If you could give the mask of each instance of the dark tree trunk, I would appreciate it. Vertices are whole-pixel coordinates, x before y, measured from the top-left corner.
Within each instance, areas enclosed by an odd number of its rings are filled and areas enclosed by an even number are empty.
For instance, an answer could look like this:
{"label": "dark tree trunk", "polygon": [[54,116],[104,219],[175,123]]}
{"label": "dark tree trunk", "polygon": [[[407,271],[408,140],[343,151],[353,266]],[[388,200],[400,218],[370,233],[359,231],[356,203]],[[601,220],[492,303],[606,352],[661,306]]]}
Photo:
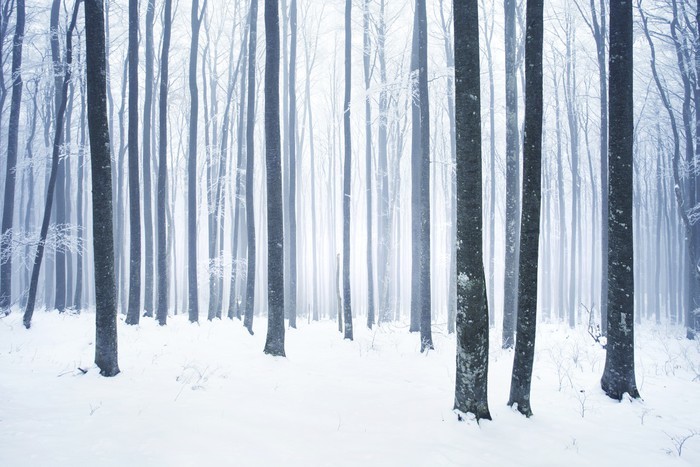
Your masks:
{"label": "dark tree trunk", "polygon": [[[78,0],[75,4],[71,21],[66,35],[66,56],[64,80],[60,89],[61,100],[57,109],[54,141],[51,162],[51,169],[47,191],[46,201],[39,239],[33,265],[27,303],[23,319],[24,326],[29,330],[34,311],[40,271],[51,215],[54,193],[57,180],[60,151],[63,143],[63,127],[67,101],[68,87],[71,81],[72,47],[72,35],[75,28],[80,1]],[[24,11],[24,3],[22,7]]]}
{"label": "dark tree trunk", "polygon": [[169,294],[168,289],[168,258],[166,236],[167,163],[167,154],[168,136],[167,132],[168,114],[169,54],[172,20],[172,0],[165,0],[164,12],[163,38],[160,68],[159,134],[159,157],[157,181],[157,285],[156,318],[161,326],[167,324]]}
{"label": "dark tree trunk", "polygon": [[151,122],[154,102],[153,95],[154,73],[153,69],[154,55],[154,40],[153,36],[155,0],[147,0],[145,32],[145,77],[142,138],[143,156],[143,182],[144,188],[143,201],[144,235],[145,240],[144,249],[145,270],[144,277],[144,304],[145,316],[151,317],[153,315],[154,277],[153,217],[152,208],[151,154],[152,148],[152,129]]}
{"label": "dark tree trunk", "polygon": [[482,250],[482,172],[479,46],[478,5],[476,0],[466,1],[454,0],[455,48],[455,105],[457,172],[457,236],[456,240],[457,258],[457,339],[455,408],[465,413],[473,413],[477,420],[491,419],[487,398],[487,386],[489,343],[489,318]]}
{"label": "dark tree trunk", "polygon": [[[268,255],[268,327],[264,353],[275,356],[285,356],[284,343],[285,330],[284,325],[284,273],[282,184],[281,161],[279,82],[280,50],[278,0],[265,0],[266,61],[265,66],[265,142],[267,177]],[[293,135],[289,140],[294,140]]]}
{"label": "dark tree trunk", "polygon": [[344,144],[343,197],[343,294],[344,320],[344,338],[353,340],[350,276],[350,220],[351,180],[351,156],[352,158],[350,123],[351,75],[351,31],[352,21],[351,16],[352,0],[346,0],[345,11],[345,87],[343,108]]}
{"label": "dark tree trunk", "polygon": [[434,348],[431,331],[431,281],[430,220],[431,216],[430,209],[430,126],[427,65],[428,67],[427,52],[428,37],[427,26],[426,0],[416,0],[416,9],[418,16],[418,80],[420,115],[420,137],[421,141],[420,178],[420,212],[419,216],[420,230],[420,253],[419,257],[420,271],[420,312],[421,352]]}
{"label": "dark tree trunk", "polygon": [[367,240],[367,283],[368,287],[367,292],[368,296],[367,323],[368,328],[371,329],[375,321],[374,286],[374,278],[372,228],[372,176],[373,172],[372,163],[372,122],[370,92],[370,84],[371,80],[370,63],[369,12],[369,0],[365,0],[363,4],[363,67],[365,90],[366,94],[365,99],[365,134],[366,198]]}
{"label": "dark tree trunk", "polygon": [[638,398],[634,369],[634,309],[633,212],[633,144],[634,140],[633,85],[633,23],[631,2],[623,0],[611,0],[610,8],[609,115],[609,134],[616,136],[610,140],[609,185],[609,218],[608,303],[608,335],[605,367],[601,382],[602,389],[609,397],[620,400],[626,392],[632,398]]}
{"label": "dark tree trunk", "polygon": [[188,251],[188,312],[190,322],[198,322],[199,316],[198,302],[197,265],[197,163],[198,106],[197,67],[199,31],[206,6],[205,0],[200,14],[199,7],[199,0],[193,0],[191,12],[191,24],[192,32],[190,52],[189,73],[190,110],[189,121],[189,155],[187,163],[188,182],[187,209]]}
{"label": "dark tree trunk", "polygon": [[246,142],[246,165],[245,196],[248,251],[247,255],[246,294],[246,306],[244,320],[244,325],[248,330],[253,335],[253,322],[255,291],[256,241],[253,197],[254,185],[254,136],[255,114],[255,71],[256,65],[258,0],[251,0],[250,17],[248,64],[248,82]]}
{"label": "dark tree trunk", "polygon": [[13,225],[14,203],[16,175],[15,171],[17,159],[20,109],[23,84],[21,76],[22,53],[25,25],[25,0],[17,0],[16,9],[16,22],[13,40],[12,65],[12,91],[8,137],[6,169],[2,220],[2,230],[0,240],[0,255],[3,259],[0,263],[0,313],[8,314],[11,303],[12,281],[12,255],[11,230]]}
{"label": "dark tree trunk", "polygon": [[138,33],[139,27],[138,0],[129,0],[129,31],[128,36],[129,58],[129,92],[128,101],[129,105],[128,122],[128,176],[130,224],[129,285],[129,299],[126,324],[138,324],[140,316],[141,273],[141,227],[140,204],[138,137],[138,122],[139,118],[138,107]]}
{"label": "dark tree trunk", "polygon": [[119,373],[117,349],[117,323],[116,290],[114,271],[114,249],[112,223],[112,196],[111,163],[106,88],[106,57],[103,0],[86,0],[85,9],[85,25],[87,73],[88,120],[91,152],[93,206],[93,227],[94,271],[96,302],[96,327],[95,362],[100,369],[100,374],[104,376],[113,376]]}
{"label": "dark tree trunk", "polygon": [[541,189],[542,119],[543,111],[542,84],[543,16],[543,0],[527,0],[526,18],[525,67],[526,73],[525,96],[525,137],[523,146],[524,158],[522,224],[520,232],[521,251],[519,261],[518,286],[518,305],[515,353],[508,406],[517,405],[517,410],[528,417],[532,414],[530,399],[530,390],[535,347],[538,276],[537,272],[538,260]]}
{"label": "dark tree trunk", "polygon": [[289,132],[288,136],[289,146],[289,263],[289,287],[288,310],[289,324],[290,328],[296,328],[297,304],[296,225],[296,117],[296,66],[297,44],[297,0],[290,0],[290,18],[291,36],[289,70]]}
{"label": "dark tree trunk", "polygon": [[520,168],[519,154],[518,103],[516,29],[516,0],[504,0],[505,26],[506,82],[506,240],[503,323],[502,342],[502,348],[512,348],[514,344],[515,325],[518,307],[518,278],[520,246],[521,203]]}

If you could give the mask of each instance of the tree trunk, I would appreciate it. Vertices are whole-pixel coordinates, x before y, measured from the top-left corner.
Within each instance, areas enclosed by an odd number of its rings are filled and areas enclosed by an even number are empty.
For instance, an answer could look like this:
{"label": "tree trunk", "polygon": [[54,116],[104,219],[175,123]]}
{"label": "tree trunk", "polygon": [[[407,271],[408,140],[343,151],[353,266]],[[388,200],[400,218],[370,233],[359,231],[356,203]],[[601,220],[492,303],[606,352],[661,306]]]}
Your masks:
{"label": "tree trunk", "polygon": [[190,110],[189,123],[189,155],[187,163],[188,182],[187,213],[188,251],[188,312],[190,322],[198,322],[199,316],[198,302],[197,265],[197,154],[198,116],[198,103],[197,68],[199,32],[206,5],[205,0],[200,14],[199,7],[199,0],[193,0],[191,12],[191,24],[192,32],[190,52],[189,73]]}
{"label": "tree trunk", "polygon": [[609,185],[609,240],[608,281],[609,285],[608,304],[608,336],[605,367],[601,382],[602,389],[609,397],[620,400],[626,392],[632,398],[640,398],[636,385],[634,367],[634,241],[632,229],[633,221],[633,144],[634,140],[633,85],[633,29],[632,4],[623,0],[612,0],[610,6],[609,116],[610,134],[616,137],[610,140]]}
{"label": "tree trunk", "polygon": [[147,0],[145,35],[145,77],[142,142],[143,152],[143,183],[144,187],[143,202],[144,232],[145,243],[144,248],[145,271],[144,278],[144,300],[143,307],[145,311],[145,316],[153,316],[154,274],[153,222],[152,203],[152,190],[151,173],[152,129],[151,122],[154,102],[153,95],[154,73],[153,69],[154,53],[153,37],[155,0]]}
{"label": "tree trunk", "polygon": [[172,19],[172,0],[165,0],[164,9],[163,41],[162,45],[160,69],[159,132],[159,157],[157,181],[157,285],[156,318],[161,326],[167,323],[169,297],[168,287],[169,283],[168,266],[166,211],[167,191],[167,155],[168,135],[167,131],[168,117],[169,52],[171,35]]}
{"label": "tree trunk", "polygon": [[368,296],[367,323],[368,328],[371,329],[375,320],[374,289],[374,280],[372,226],[372,176],[373,172],[372,163],[372,123],[370,95],[370,83],[371,79],[370,70],[370,51],[369,22],[369,0],[365,0],[363,4],[363,69],[365,89],[365,133],[366,199],[367,239],[367,292]]}
{"label": "tree trunk", "polygon": [[0,313],[8,314],[11,303],[12,283],[12,243],[11,239],[13,222],[16,175],[15,171],[17,159],[20,109],[23,84],[21,75],[22,53],[25,25],[25,0],[17,0],[16,7],[16,22],[13,40],[12,67],[12,74],[13,78],[8,138],[6,170],[2,222],[2,230],[0,240],[0,255],[2,259],[0,263]]}
{"label": "tree trunk", "polygon": [[129,58],[129,83],[128,148],[128,166],[129,176],[128,180],[130,212],[129,299],[126,324],[138,324],[140,316],[141,273],[141,230],[139,172],[138,135],[138,122],[139,118],[138,107],[138,33],[139,27],[138,0],[129,0],[129,31],[128,36]]}
{"label": "tree trunk", "polygon": [[410,71],[411,93],[411,124],[412,128],[411,137],[411,220],[411,292],[409,332],[419,332],[421,323],[421,278],[420,271],[421,236],[422,232],[420,214],[421,200],[420,196],[421,174],[421,146],[422,142],[420,128],[421,123],[418,75],[419,71],[419,17],[417,7],[414,16]]}
{"label": "tree trunk", "polygon": [[[57,180],[60,151],[63,143],[63,127],[66,108],[68,87],[71,81],[72,67],[72,35],[75,28],[80,0],[75,3],[71,22],[67,31],[65,72],[63,82],[60,89],[61,101],[57,109],[54,141],[51,162],[51,169],[47,191],[46,201],[39,239],[33,265],[27,303],[23,319],[24,326],[29,330],[34,311],[40,271],[51,215],[54,193]],[[24,17],[24,6],[22,2],[22,14]]]}
{"label": "tree trunk", "polygon": [[279,76],[280,46],[278,0],[265,0],[266,61],[265,66],[265,142],[267,177],[268,259],[268,327],[264,353],[274,356],[285,356],[284,343],[285,328],[284,323],[284,274],[282,182],[281,163]]}
{"label": "tree trunk", "polygon": [[117,323],[116,290],[114,271],[114,249],[112,223],[112,208],[111,163],[106,88],[106,57],[104,19],[104,0],[85,0],[85,26],[87,70],[88,119],[91,153],[93,205],[93,242],[95,266],[94,270],[96,301],[96,327],[95,362],[100,369],[100,374],[104,376],[113,376],[119,373],[117,350]]}
{"label": "tree trunk", "polygon": [[518,304],[518,289],[519,279],[518,275],[520,247],[521,200],[519,142],[520,137],[518,127],[518,97],[516,47],[516,0],[504,0],[505,28],[506,80],[506,238],[505,269],[502,348],[512,348],[514,344],[514,337]]}
{"label": "tree trunk", "polygon": [[345,87],[343,107],[344,147],[343,194],[342,202],[343,210],[343,296],[344,318],[344,339],[353,340],[350,276],[350,220],[351,182],[351,159],[352,155],[351,142],[350,114],[351,86],[351,31],[352,21],[351,16],[352,0],[346,0],[345,11]]}
{"label": "tree trunk", "polygon": [[522,222],[520,233],[521,254],[519,259],[517,324],[515,350],[509,402],[509,406],[517,405],[517,410],[528,417],[532,415],[530,396],[536,329],[538,275],[537,270],[538,260],[541,192],[542,119],[543,111],[542,85],[543,13],[543,0],[527,0],[526,13],[525,66],[526,73],[525,96],[525,137],[523,145],[524,164]]}
{"label": "tree trunk", "polygon": [[489,319],[482,251],[482,176],[480,87],[478,6],[476,0],[466,2],[454,0],[455,47],[455,85],[457,177],[457,236],[456,240],[458,277],[457,284],[457,334],[455,410],[473,413],[477,420],[491,419],[487,397],[487,386],[489,343]]}
{"label": "tree trunk", "polygon": [[289,70],[289,132],[288,136],[289,148],[289,252],[289,295],[287,312],[289,317],[289,324],[290,328],[296,328],[297,302],[297,271],[296,218],[296,118],[296,66],[297,44],[297,0],[290,0],[290,18],[291,36]]}
{"label": "tree trunk", "polygon": [[249,333],[253,334],[252,326],[254,309],[255,289],[256,243],[253,197],[254,184],[254,136],[255,114],[255,77],[257,42],[257,28],[258,4],[257,0],[251,0],[248,63],[248,82],[246,142],[246,168],[245,195],[248,252],[247,257],[247,268],[246,307],[244,319],[244,326],[248,329]]}

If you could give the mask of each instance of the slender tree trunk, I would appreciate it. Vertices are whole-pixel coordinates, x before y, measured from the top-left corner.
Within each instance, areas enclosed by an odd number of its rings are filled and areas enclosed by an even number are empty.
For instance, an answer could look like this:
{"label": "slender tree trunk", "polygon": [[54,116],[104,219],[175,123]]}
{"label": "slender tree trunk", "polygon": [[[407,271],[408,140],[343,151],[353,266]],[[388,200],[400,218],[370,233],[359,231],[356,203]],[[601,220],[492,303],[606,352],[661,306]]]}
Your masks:
{"label": "slender tree trunk", "polygon": [[466,1],[454,0],[455,40],[456,121],[457,179],[457,235],[456,242],[458,279],[456,383],[454,408],[463,412],[473,413],[477,420],[491,418],[488,406],[487,393],[489,342],[489,318],[482,250],[482,175],[479,49],[478,5],[476,0]]}
{"label": "slender tree trunk", "polygon": [[532,415],[530,395],[536,331],[538,274],[537,269],[538,264],[541,188],[542,127],[543,103],[542,94],[543,6],[543,0],[527,0],[526,11],[525,66],[526,73],[525,96],[525,137],[523,145],[524,163],[522,225],[520,233],[521,254],[519,259],[517,324],[515,350],[509,402],[509,406],[517,405],[517,410],[528,417]]}
{"label": "slender tree trunk", "polygon": [[197,82],[197,68],[199,32],[203,16],[206,9],[206,0],[204,2],[201,13],[199,9],[199,0],[192,0],[191,19],[192,37],[190,51],[189,75],[190,108],[189,123],[189,155],[187,163],[188,183],[187,211],[188,251],[188,310],[190,322],[198,322],[199,316],[198,301],[197,242],[197,146],[198,124],[198,106],[199,100]]}
{"label": "slender tree trunk", "polygon": [[[279,77],[280,46],[278,0],[265,0],[266,61],[265,66],[265,142],[267,177],[268,255],[268,327],[264,353],[274,356],[285,356],[284,343],[285,328],[284,323],[284,286],[283,217],[280,126]],[[293,9],[293,31],[295,25],[296,13]],[[296,60],[293,54],[292,63]],[[295,82],[293,78],[289,82]],[[290,140],[294,140],[293,135]]]}
{"label": "slender tree trunk", "polygon": [[17,159],[20,109],[23,84],[21,75],[22,53],[25,25],[25,0],[16,0],[16,22],[13,40],[12,65],[12,91],[8,137],[6,170],[2,222],[2,230],[0,240],[0,255],[2,259],[0,263],[0,313],[8,314],[11,303],[12,283],[12,243],[11,238],[12,234],[16,175],[15,171]]}
{"label": "slender tree trunk", "polygon": [[247,239],[248,246],[247,263],[247,275],[246,307],[244,319],[244,326],[248,329],[249,333],[253,334],[252,326],[254,309],[255,289],[256,243],[253,197],[254,183],[254,136],[255,114],[255,77],[257,42],[257,28],[258,4],[257,0],[251,0],[248,63],[248,82],[246,144],[247,153],[246,158],[246,182],[245,180]]}
{"label": "slender tree trunk", "polygon": [[129,80],[128,151],[128,167],[129,175],[128,179],[130,212],[129,299],[126,324],[138,324],[140,315],[141,274],[141,226],[140,203],[138,139],[138,122],[139,118],[138,107],[138,33],[139,27],[138,0],[129,0],[129,31],[128,35],[129,57]]}
{"label": "slender tree trunk", "polygon": [[421,278],[420,271],[421,236],[422,232],[420,214],[421,200],[420,196],[421,176],[421,157],[422,153],[421,146],[422,141],[421,136],[420,93],[418,80],[419,70],[419,17],[417,7],[414,17],[410,71],[411,89],[411,123],[412,128],[411,139],[411,217],[411,294],[409,332],[419,332],[421,323]]}
{"label": "slender tree trunk", "polygon": [[297,278],[296,211],[296,121],[296,66],[297,44],[297,0],[290,0],[290,22],[291,36],[289,70],[289,133],[288,137],[289,147],[289,264],[289,295],[287,312],[289,317],[289,324],[290,328],[296,328],[297,302]]}
{"label": "slender tree trunk", "polygon": [[505,28],[506,80],[506,239],[503,325],[502,348],[513,348],[518,304],[518,286],[519,282],[518,271],[519,267],[521,210],[520,201],[521,197],[519,152],[518,103],[516,32],[516,0],[504,0]]}
{"label": "slender tree trunk", "polygon": [[[77,224],[78,232],[82,235],[85,223],[84,218],[84,208],[83,204],[84,190],[84,175],[85,171],[84,166],[86,139],[86,111],[85,86],[81,70],[80,77],[80,87],[81,103],[79,139],[78,160],[77,203]],[[87,253],[82,242],[80,242],[77,255],[76,281],[75,294],[73,302],[76,310],[81,311],[83,307],[84,285],[83,287],[84,264]]]}
{"label": "slender tree trunk", "polygon": [[420,277],[421,299],[420,305],[421,313],[421,352],[434,348],[431,331],[431,261],[430,240],[431,236],[430,221],[431,217],[430,204],[430,130],[428,83],[427,68],[428,64],[427,55],[428,41],[426,5],[426,0],[416,0],[416,10],[418,14],[418,60],[419,70],[418,79],[420,114],[421,161],[420,184],[420,212],[419,219],[421,232],[420,253]]}
{"label": "slender tree trunk", "polygon": [[162,46],[160,66],[159,134],[159,157],[157,181],[157,285],[156,318],[161,326],[166,325],[169,305],[169,284],[168,265],[166,212],[167,188],[167,154],[168,136],[167,127],[168,121],[169,55],[172,21],[172,0],[165,0],[164,9],[163,41]]}
{"label": "slender tree trunk", "polygon": [[351,160],[352,156],[350,123],[351,117],[350,111],[351,89],[351,53],[352,21],[351,16],[352,0],[346,0],[345,11],[345,89],[343,105],[344,149],[343,192],[343,293],[344,321],[344,339],[353,340],[353,334],[350,277],[350,223],[351,179]]}
{"label": "slender tree trunk", "polygon": [[96,320],[95,362],[100,369],[100,374],[104,376],[113,376],[119,373],[117,353],[117,323],[116,290],[114,271],[114,248],[112,224],[112,206],[111,165],[106,88],[106,57],[104,19],[104,0],[86,0],[85,13],[87,76],[88,119],[91,153],[93,205],[93,241],[95,268]]}
{"label": "slender tree trunk", "polygon": [[[39,276],[51,215],[54,193],[57,180],[60,151],[63,143],[63,131],[64,117],[66,112],[68,87],[71,81],[72,49],[72,35],[75,28],[80,1],[78,0],[75,4],[71,21],[67,32],[66,49],[66,58],[64,79],[60,89],[61,101],[57,109],[55,131],[51,163],[51,169],[47,191],[46,201],[39,239],[33,265],[27,303],[23,319],[23,323],[26,328],[30,328],[35,305]],[[20,7],[24,10],[24,4]]]}
{"label": "slender tree trunk", "polygon": [[370,330],[375,322],[374,283],[372,219],[372,176],[373,172],[372,163],[372,118],[371,114],[370,89],[371,74],[370,69],[370,54],[369,19],[369,0],[365,0],[363,4],[363,69],[365,89],[366,94],[365,99],[365,152],[366,156],[365,160],[366,170],[366,199],[367,239],[367,282],[368,286],[367,290],[368,296],[367,325]]}
{"label": "slender tree trunk", "polygon": [[143,184],[144,188],[143,201],[144,233],[145,244],[144,253],[145,266],[144,281],[144,300],[143,307],[145,311],[145,316],[151,317],[153,313],[154,279],[154,262],[152,196],[151,166],[152,136],[152,128],[151,124],[154,100],[153,95],[154,73],[153,69],[154,55],[154,40],[153,36],[155,0],[147,0],[145,23],[145,76],[142,143],[143,151]]}

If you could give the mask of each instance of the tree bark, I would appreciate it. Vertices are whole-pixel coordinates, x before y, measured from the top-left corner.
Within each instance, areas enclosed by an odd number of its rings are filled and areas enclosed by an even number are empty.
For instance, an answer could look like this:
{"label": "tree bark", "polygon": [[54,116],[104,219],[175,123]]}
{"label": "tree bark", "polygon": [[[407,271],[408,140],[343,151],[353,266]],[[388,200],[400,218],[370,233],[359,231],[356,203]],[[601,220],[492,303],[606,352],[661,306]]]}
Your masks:
{"label": "tree bark", "polygon": [[343,107],[344,147],[343,192],[343,294],[344,320],[344,339],[353,340],[350,276],[350,228],[351,174],[351,159],[352,155],[350,123],[351,75],[351,29],[352,21],[351,16],[352,0],[346,0],[345,11],[345,87]]}
{"label": "tree bark", "polygon": [[625,393],[634,398],[640,397],[636,384],[634,368],[634,268],[633,207],[633,145],[634,141],[633,84],[633,23],[631,2],[623,0],[611,0],[610,11],[609,108],[609,134],[616,136],[610,140],[609,183],[609,203],[608,312],[608,335],[605,367],[601,382],[602,389],[611,398],[621,400]]}
{"label": "tree bark", "polygon": [[93,206],[93,217],[96,221],[93,225],[93,238],[96,305],[96,327],[95,362],[100,369],[100,374],[104,376],[113,376],[119,373],[117,349],[117,323],[116,290],[114,271],[114,248],[112,224],[112,191],[110,147],[106,89],[106,56],[103,0],[85,0],[85,16],[87,75],[88,119],[91,153]]}
{"label": "tree bark", "polygon": [[516,332],[515,353],[508,406],[517,405],[517,410],[528,417],[532,415],[530,396],[536,329],[537,305],[539,236],[541,191],[542,122],[543,108],[542,88],[543,12],[543,0],[527,0],[526,11],[525,68],[526,77],[525,92],[525,137],[523,147],[524,164],[523,189],[522,224],[520,234],[521,251],[519,261],[518,284],[518,309],[516,321],[517,328]]}
{"label": "tree bark", "polygon": [[489,346],[489,318],[482,250],[482,169],[478,5],[477,0],[464,1],[454,0],[455,48],[455,87],[457,178],[457,236],[456,240],[458,277],[457,284],[457,336],[455,409],[465,413],[473,413],[477,420],[491,419],[487,397],[487,385]]}

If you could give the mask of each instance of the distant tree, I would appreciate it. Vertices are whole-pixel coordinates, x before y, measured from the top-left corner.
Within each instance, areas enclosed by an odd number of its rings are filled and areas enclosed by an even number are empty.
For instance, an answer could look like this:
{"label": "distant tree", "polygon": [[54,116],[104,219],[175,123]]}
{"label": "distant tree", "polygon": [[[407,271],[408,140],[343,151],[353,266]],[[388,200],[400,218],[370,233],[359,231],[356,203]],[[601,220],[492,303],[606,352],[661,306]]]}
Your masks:
{"label": "distant tree", "polygon": [[420,165],[419,188],[419,216],[413,222],[418,222],[420,227],[420,243],[413,248],[419,248],[420,287],[420,314],[421,352],[434,348],[432,339],[431,326],[431,280],[430,221],[431,217],[430,208],[430,122],[427,67],[428,63],[427,57],[428,39],[426,0],[416,0],[416,8],[418,32],[418,80],[420,119]]}
{"label": "distant tree", "polygon": [[190,322],[198,322],[199,316],[198,302],[197,263],[197,179],[197,152],[198,104],[199,100],[197,82],[197,61],[199,53],[198,49],[200,28],[208,0],[205,0],[200,13],[199,6],[199,0],[193,0],[191,12],[191,27],[192,31],[190,52],[189,71],[190,110],[189,121],[189,154],[187,166],[188,180],[187,212],[188,250],[188,306]]}
{"label": "distant tree", "polygon": [[144,304],[145,316],[153,316],[154,278],[154,251],[153,242],[154,238],[153,229],[151,156],[152,158],[152,119],[154,103],[153,93],[154,77],[154,41],[153,34],[155,10],[155,0],[147,0],[145,23],[145,75],[142,140],[143,156],[143,182],[144,188],[143,201],[144,233],[144,264],[145,268],[144,281]]}
{"label": "distant tree", "polygon": [[633,91],[633,29],[632,2],[625,0],[611,0],[610,7],[609,101],[609,135],[616,135],[610,140],[609,179],[609,211],[608,308],[608,335],[605,367],[601,382],[602,389],[611,398],[621,400],[625,393],[634,398],[640,397],[636,384],[634,366],[634,239],[632,234],[633,222],[633,159],[634,130]]}
{"label": "distant tree", "polygon": [[505,272],[503,314],[502,348],[513,348],[514,342],[515,327],[518,305],[518,270],[520,249],[521,199],[519,145],[520,137],[518,127],[518,102],[516,28],[516,0],[504,0],[505,35],[505,56],[506,124],[506,229]]}
{"label": "distant tree", "polygon": [[457,339],[455,408],[465,413],[473,413],[477,420],[491,418],[488,406],[487,393],[489,342],[489,318],[482,250],[482,173],[479,44],[478,0],[453,0],[455,32],[454,58],[455,72],[455,107],[457,171],[457,236],[456,240],[457,258],[457,300],[456,327]]}
{"label": "distant tree", "polygon": [[68,87],[72,78],[72,35],[76,25],[79,7],[81,0],[76,0],[70,24],[66,36],[66,51],[65,72],[61,92],[61,101],[56,114],[56,122],[50,173],[47,191],[46,201],[39,239],[33,264],[27,302],[23,319],[24,325],[28,330],[31,326],[31,321],[34,311],[40,272],[50,220],[57,177],[59,159],[61,147],[63,143],[63,128],[67,101]]}
{"label": "distant tree", "polygon": [[128,324],[138,324],[140,316],[141,273],[141,226],[139,172],[138,122],[139,118],[138,91],[139,86],[138,79],[138,37],[139,29],[138,0],[129,0],[129,23],[128,44],[129,52],[128,56],[129,66],[129,92],[128,101],[129,105],[128,118],[128,175],[130,226],[129,283],[129,299],[126,322]]}
{"label": "distant tree", "polygon": [[119,373],[117,349],[117,322],[116,289],[114,271],[114,248],[112,224],[112,196],[111,163],[106,88],[106,51],[104,21],[104,0],[86,0],[85,13],[88,119],[91,154],[93,207],[93,235],[96,318],[95,362],[100,369],[100,374],[104,376],[113,376]]}
{"label": "distant tree", "polygon": [[369,17],[369,0],[363,1],[363,70],[365,90],[366,94],[365,99],[365,156],[366,192],[367,246],[367,274],[368,296],[367,325],[370,330],[375,320],[374,287],[373,245],[372,196],[372,176],[373,172],[372,155],[372,128],[371,97],[370,92],[371,76],[370,61],[371,51]]}
{"label": "distant tree", "polygon": [[353,334],[350,281],[350,220],[351,174],[351,159],[352,155],[350,123],[351,76],[352,20],[351,16],[352,6],[352,0],[346,0],[345,13],[345,88],[343,109],[344,117],[344,146],[343,195],[342,201],[343,205],[343,296],[344,318],[344,338],[353,340]]}
{"label": "distant tree", "polygon": [[169,71],[169,56],[172,22],[172,0],[165,0],[164,11],[163,38],[160,65],[159,137],[159,157],[157,181],[157,285],[156,318],[161,326],[167,323],[169,297],[168,284],[168,265],[166,211],[167,187],[168,109]]}
{"label": "distant tree", "polygon": [[288,316],[290,328],[296,328],[297,308],[297,261],[296,234],[297,228],[296,203],[296,168],[297,164],[296,145],[296,121],[297,117],[296,102],[297,28],[297,0],[290,0],[290,27],[291,31],[290,46],[289,71],[289,181],[289,278]]}
{"label": "distant tree", "polygon": [[526,72],[525,95],[525,137],[523,147],[524,162],[522,220],[520,235],[521,252],[519,260],[518,283],[518,305],[515,350],[510,392],[509,406],[517,405],[517,410],[528,417],[532,415],[530,396],[536,329],[537,305],[539,235],[541,192],[541,176],[543,95],[542,91],[543,83],[542,53],[543,47],[543,0],[527,0],[526,11],[525,68]]}
{"label": "distant tree", "polygon": [[264,353],[275,356],[285,356],[284,343],[285,330],[284,325],[284,284],[283,219],[280,132],[279,73],[280,49],[278,0],[265,0],[266,59],[265,68],[265,142],[267,177],[268,254],[268,329]]}
{"label": "distant tree", "polygon": [[255,78],[257,42],[257,30],[258,4],[257,0],[251,0],[249,23],[248,82],[246,137],[246,164],[245,197],[248,250],[247,254],[246,295],[246,306],[244,318],[244,325],[248,330],[253,335],[253,325],[255,290],[256,241],[253,197],[254,183],[254,142],[255,108],[256,95],[255,90]]}
{"label": "distant tree", "polygon": [[12,281],[12,260],[11,241],[13,222],[18,141],[20,112],[23,84],[21,75],[22,53],[25,25],[25,0],[17,0],[16,7],[16,17],[15,30],[13,38],[12,67],[12,90],[8,136],[7,157],[2,220],[2,228],[0,239],[0,313],[8,314],[11,303]]}

